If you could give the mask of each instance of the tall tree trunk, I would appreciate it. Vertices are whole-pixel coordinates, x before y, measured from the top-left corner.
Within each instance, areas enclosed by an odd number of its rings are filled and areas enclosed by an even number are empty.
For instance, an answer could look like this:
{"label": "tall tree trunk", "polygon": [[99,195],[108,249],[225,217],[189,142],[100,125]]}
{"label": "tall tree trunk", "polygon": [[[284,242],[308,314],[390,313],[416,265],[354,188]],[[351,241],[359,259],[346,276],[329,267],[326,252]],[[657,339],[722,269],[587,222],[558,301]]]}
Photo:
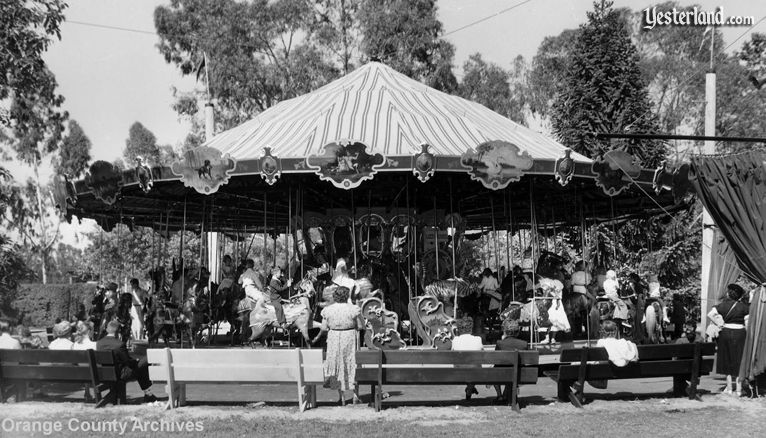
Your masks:
{"label": "tall tree trunk", "polygon": [[37,205],[41,229],[41,234],[38,245],[39,243],[41,262],[41,267],[42,283],[47,284],[47,265],[48,242],[46,242],[47,235],[46,230],[45,219],[42,201],[42,196],[40,184],[39,168],[39,164],[37,160],[34,160],[35,188],[37,200]]}

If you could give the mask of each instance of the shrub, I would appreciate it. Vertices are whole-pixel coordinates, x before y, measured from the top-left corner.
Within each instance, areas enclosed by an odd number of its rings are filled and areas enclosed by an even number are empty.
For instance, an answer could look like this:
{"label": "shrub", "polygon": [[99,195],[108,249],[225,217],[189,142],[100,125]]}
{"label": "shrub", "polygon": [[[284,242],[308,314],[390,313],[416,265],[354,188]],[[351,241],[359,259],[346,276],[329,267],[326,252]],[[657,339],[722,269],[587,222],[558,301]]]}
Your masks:
{"label": "shrub", "polygon": [[90,308],[90,302],[96,290],[96,283],[56,284],[31,284],[23,284],[19,286],[17,295],[11,307],[18,321],[26,325],[38,327],[47,327],[53,325],[57,318],[66,319],[77,313],[79,303],[85,304],[86,309]]}

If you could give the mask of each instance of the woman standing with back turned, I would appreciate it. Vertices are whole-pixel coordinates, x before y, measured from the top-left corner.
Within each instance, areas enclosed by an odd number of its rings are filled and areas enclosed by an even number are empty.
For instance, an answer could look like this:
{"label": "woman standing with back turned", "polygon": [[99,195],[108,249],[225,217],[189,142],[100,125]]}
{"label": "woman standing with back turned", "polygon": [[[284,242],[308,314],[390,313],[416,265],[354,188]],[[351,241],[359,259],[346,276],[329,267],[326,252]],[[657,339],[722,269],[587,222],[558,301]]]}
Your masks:
{"label": "woman standing with back turned", "polygon": [[749,306],[741,302],[745,292],[743,288],[735,284],[728,284],[727,292],[722,302],[715,306],[708,315],[713,322],[717,319],[720,324],[722,316],[723,324],[718,336],[717,347],[717,358],[716,373],[726,375],[726,387],[723,391],[724,394],[732,394],[739,395],[738,382],[738,376],[746,338],[746,327],[749,310]]}
{"label": "woman standing with back turned", "polygon": [[[360,315],[360,308],[356,305],[348,303],[349,295],[349,288],[340,285],[333,293],[334,303],[323,309],[321,313],[323,319],[320,331],[311,343],[315,343],[324,332],[328,332],[327,341],[327,351],[326,360],[324,365],[325,387],[338,390],[341,405],[345,403],[344,391],[354,388],[356,363],[355,357],[357,341],[356,335],[360,325],[359,319]],[[355,403],[357,399],[356,393],[354,399]]]}

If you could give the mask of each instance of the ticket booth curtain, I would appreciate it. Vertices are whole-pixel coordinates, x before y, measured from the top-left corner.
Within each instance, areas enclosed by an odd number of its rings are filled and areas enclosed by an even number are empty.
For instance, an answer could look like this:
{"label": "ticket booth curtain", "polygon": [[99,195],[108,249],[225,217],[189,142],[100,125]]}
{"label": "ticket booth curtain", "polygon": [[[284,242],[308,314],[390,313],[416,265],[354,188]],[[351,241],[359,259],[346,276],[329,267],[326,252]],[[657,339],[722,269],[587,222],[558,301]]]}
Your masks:
{"label": "ticket booth curtain", "polygon": [[[722,156],[698,156],[691,159],[690,180],[699,198],[711,216],[733,251],[739,266],[745,274],[753,280],[764,285],[766,281],[766,153],[754,151]],[[754,294],[751,302],[750,317],[746,345],[740,372],[741,377],[750,378],[766,371],[766,319],[764,315],[766,296],[766,290],[761,286]]]}

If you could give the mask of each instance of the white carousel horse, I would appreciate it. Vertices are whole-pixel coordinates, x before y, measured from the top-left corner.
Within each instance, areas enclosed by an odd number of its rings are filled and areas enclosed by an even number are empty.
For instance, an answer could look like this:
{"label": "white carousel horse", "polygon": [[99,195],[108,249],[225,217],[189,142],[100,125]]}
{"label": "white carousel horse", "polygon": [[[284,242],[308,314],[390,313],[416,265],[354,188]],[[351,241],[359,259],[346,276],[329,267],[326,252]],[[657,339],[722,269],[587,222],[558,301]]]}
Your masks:
{"label": "white carousel horse", "polygon": [[[267,295],[251,286],[247,286],[256,290],[250,290],[247,297],[240,302],[239,310],[240,318],[249,325],[251,332],[250,341],[255,342],[272,333],[277,323],[276,314],[274,306],[268,303]],[[312,314],[309,299],[314,293],[314,288],[309,280],[302,280],[299,286],[302,292],[292,297],[288,304],[283,304],[283,309],[288,326],[296,327],[301,333],[308,345],[310,345],[309,330],[313,325]]]}

